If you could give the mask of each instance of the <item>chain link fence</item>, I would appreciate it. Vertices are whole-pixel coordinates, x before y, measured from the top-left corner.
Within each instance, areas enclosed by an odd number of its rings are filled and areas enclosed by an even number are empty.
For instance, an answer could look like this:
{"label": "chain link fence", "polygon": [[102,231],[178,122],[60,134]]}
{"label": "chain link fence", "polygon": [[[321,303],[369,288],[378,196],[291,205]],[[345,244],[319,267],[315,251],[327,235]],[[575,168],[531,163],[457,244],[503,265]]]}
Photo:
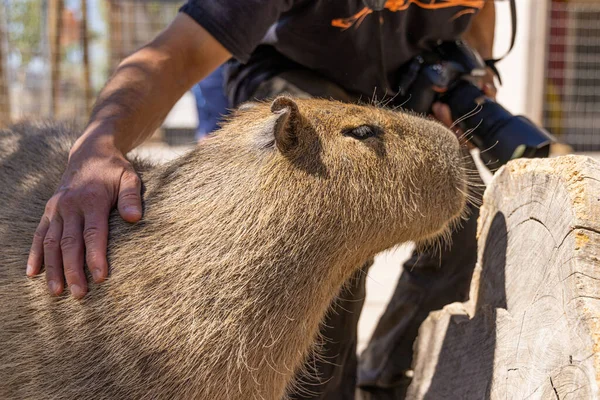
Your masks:
{"label": "chain link fence", "polygon": [[600,151],[600,1],[562,1],[552,0],[549,18],[546,78],[546,86],[544,102],[544,124],[546,128],[557,135],[561,140],[570,145],[577,151]]}
{"label": "chain link fence", "polygon": [[173,20],[184,0],[0,0],[0,126],[26,118],[49,117],[85,123],[95,97],[119,61],[151,39]]}
{"label": "chain link fence", "polygon": [[[95,97],[119,61],[152,38],[172,21],[184,0],[0,0],[0,125],[26,118],[52,117],[84,123]],[[600,22],[600,1],[583,0],[567,1],[552,0],[548,20],[547,54],[543,120],[546,128],[579,151],[600,151]]]}

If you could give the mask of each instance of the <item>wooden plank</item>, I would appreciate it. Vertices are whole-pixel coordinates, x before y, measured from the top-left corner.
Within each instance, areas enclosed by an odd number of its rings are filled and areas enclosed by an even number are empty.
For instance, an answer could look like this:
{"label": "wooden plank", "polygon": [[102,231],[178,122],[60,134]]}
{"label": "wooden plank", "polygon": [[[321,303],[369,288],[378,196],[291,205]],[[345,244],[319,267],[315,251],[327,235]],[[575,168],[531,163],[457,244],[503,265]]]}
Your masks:
{"label": "wooden plank", "polygon": [[566,156],[554,159],[522,160],[511,162],[497,173],[485,194],[479,222],[479,253],[468,302],[453,304],[431,314],[421,327],[415,347],[414,376],[407,399],[599,399],[600,360],[600,164],[589,158],[580,156]]}

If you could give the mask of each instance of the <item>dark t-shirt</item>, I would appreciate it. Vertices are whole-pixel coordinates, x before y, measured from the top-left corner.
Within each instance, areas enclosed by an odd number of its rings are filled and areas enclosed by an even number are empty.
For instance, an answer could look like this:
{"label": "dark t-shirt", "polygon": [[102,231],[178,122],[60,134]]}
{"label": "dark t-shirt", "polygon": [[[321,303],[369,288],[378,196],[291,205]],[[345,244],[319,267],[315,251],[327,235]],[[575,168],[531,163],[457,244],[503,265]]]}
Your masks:
{"label": "dark t-shirt", "polygon": [[[376,88],[378,97],[396,92],[402,66],[416,55],[432,48],[439,40],[453,40],[466,30],[473,15],[483,7],[484,0],[388,0],[383,11],[378,15],[359,0],[189,0],[180,10],[193,18],[221,43],[242,64],[235,76],[235,85],[250,85],[282,70],[303,67],[316,71],[350,92],[370,97]],[[382,59],[386,77],[382,77]],[[377,22],[381,17],[382,25]]]}

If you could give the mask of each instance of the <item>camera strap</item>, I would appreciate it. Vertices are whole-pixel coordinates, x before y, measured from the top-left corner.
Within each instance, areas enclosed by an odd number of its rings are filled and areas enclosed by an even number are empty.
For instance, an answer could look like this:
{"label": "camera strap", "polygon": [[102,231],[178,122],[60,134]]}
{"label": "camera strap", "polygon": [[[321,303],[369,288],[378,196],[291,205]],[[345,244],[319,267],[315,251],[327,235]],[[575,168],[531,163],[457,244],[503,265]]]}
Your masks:
{"label": "camera strap", "polygon": [[498,69],[495,64],[503,59],[510,53],[514,46],[516,40],[517,26],[517,18],[516,5],[515,0],[508,0],[510,5],[511,25],[511,39],[509,48],[507,52],[501,57],[494,59],[485,60],[485,64],[492,70],[497,77],[501,86],[502,82]]}

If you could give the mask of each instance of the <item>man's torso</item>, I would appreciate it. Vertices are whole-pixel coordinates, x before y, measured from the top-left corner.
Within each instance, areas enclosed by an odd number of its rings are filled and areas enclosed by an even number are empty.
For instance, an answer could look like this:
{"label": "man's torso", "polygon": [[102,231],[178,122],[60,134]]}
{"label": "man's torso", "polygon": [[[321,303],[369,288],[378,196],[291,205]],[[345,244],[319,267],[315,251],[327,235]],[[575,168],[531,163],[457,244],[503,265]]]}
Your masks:
{"label": "man's torso", "polygon": [[[420,53],[431,48],[441,41],[456,39],[467,29],[473,15],[483,7],[485,0],[388,0],[380,13],[374,12],[361,0],[283,0],[270,2],[257,1],[254,7],[246,10],[258,9],[252,19],[233,18],[234,26],[230,26],[229,39],[242,43],[244,48],[253,50],[249,59],[232,51],[233,55],[246,64],[233,62],[234,73],[228,75],[234,92],[239,85],[252,85],[268,76],[291,68],[306,68],[316,72],[350,92],[364,96],[392,94],[397,90],[401,68],[408,61]],[[217,14],[219,18],[227,18],[237,12],[238,8],[224,6],[225,10],[213,10],[221,6],[207,6],[199,0],[190,0],[190,4]],[[260,32],[262,25],[266,32],[259,43],[253,43],[251,32]],[[251,25],[241,28],[234,25],[241,22]],[[213,30],[213,34],[220,42],[219,30]],[[271,23],[263,14],[278,19]],[[246,34],[236,36],[238,30],[246,30]],[[265,45],[272,48],[265,51]],[[382,68],[386,76],[382,77]]]}

